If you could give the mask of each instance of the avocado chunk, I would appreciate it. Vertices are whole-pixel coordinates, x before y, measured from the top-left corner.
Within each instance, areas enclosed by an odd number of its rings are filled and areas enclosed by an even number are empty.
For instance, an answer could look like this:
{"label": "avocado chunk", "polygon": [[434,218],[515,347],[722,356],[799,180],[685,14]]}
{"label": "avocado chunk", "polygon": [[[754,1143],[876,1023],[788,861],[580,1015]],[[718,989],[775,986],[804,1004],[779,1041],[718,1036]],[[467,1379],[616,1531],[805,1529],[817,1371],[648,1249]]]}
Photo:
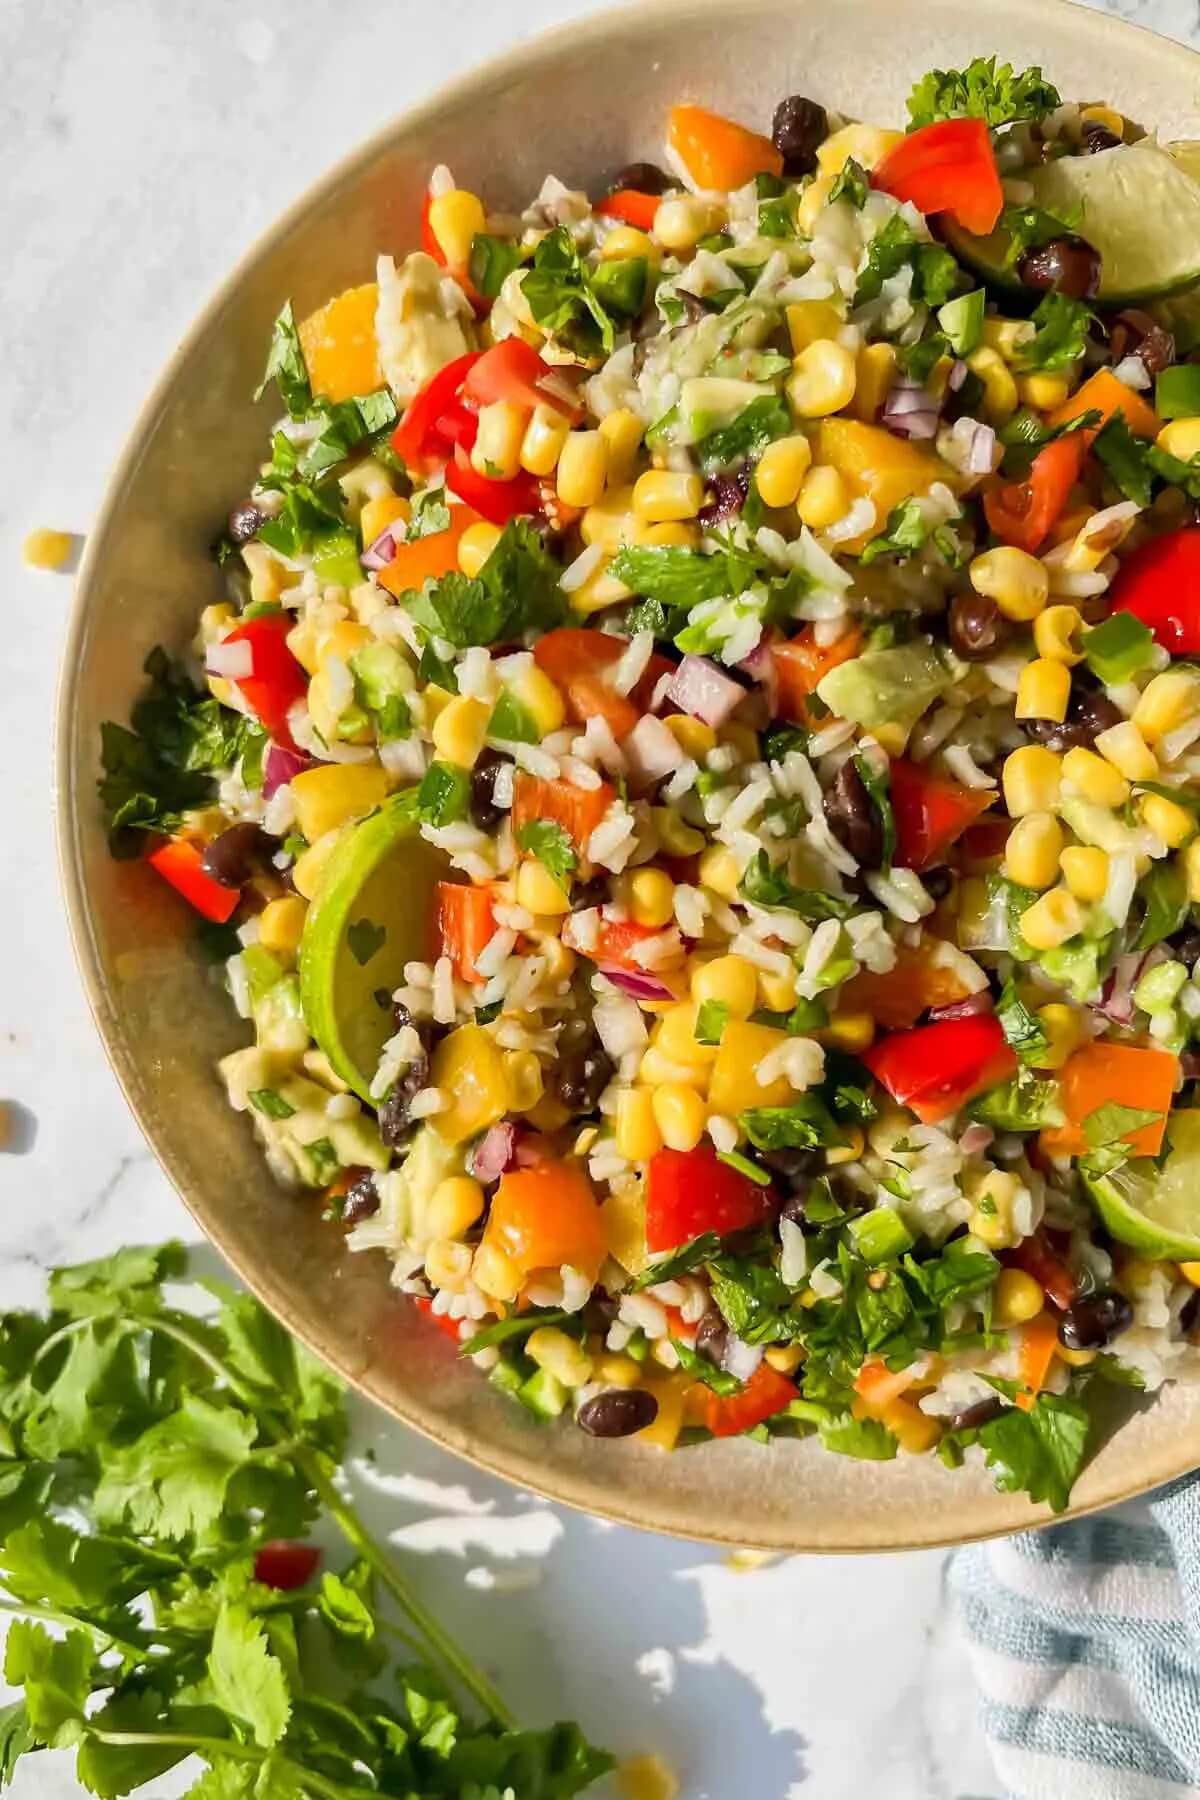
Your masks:
{"label": "avocado chunk", "polygon": [[870,728],[893,722],[908,731],[930,704],[952,683],[949,666],[931,639],[925,638],[909,644],[868,651],[832,669],[818,683],[817,694],[836,716]]}

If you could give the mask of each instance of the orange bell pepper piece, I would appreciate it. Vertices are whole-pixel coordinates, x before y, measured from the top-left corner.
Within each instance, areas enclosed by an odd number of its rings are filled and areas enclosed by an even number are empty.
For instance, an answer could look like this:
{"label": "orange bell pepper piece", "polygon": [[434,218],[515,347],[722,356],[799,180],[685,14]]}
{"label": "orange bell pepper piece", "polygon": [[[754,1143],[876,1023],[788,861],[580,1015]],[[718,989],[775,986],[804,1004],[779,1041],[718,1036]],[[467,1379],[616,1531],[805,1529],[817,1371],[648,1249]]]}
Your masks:
{"label": "orange bell pepper piece", "polygon": [[1023,1410],[1032,1410],[1036,1397],[1044,1388],[1052,1365],[1058,1343],[1057,1324],[1052,1315],[1044,1311],[1023,1327],[1018,1363],[1019,1377],[1023,1391],[1017,1394],[1015,1404]]}
{"label": "orange bell pepper piece", "polygon": [[548,1159],[533,1166],[512,1171],[502,1177],[491,1205],[484,1243],[509,1255],[524,1277],[534,1269],[558,1269],[567,1264],[594,1279],[607,1253],[607,1240],[602,1215],[585,1172],[579,1162]]}
{"label": "orange bell pepper piece", "polygon": [[911,1368],[895,1372],[888,1369],[884,1363],[877,1361],[867,1361],[860,1369],[853,1384],[857,1400],[855,1414],[881,1420],[888,1407],[916,1381],[916,1371]]}
{"label": "orange bell pepper piece", "polygon": [[772,650],[778,693],[778,711],[783,717],[801,724],[813,724],[808,704],[820,681],[829,671],[859,654],[863,644],[863,634],[858,624],[852,624],[829,644],[818,644],[812,626],[806,626],[792,639],[773,645]]}
{"label": "orange bell pepper piece", "polygon": [[458,547],[460,539],[471,524],[478,522],[479,515],[468,506],[454,506],[450,508],[451,525],[445,530],[399,544],[393,559],[378,575],[379,583],[396,598],[409,591],[419,591],[427,578],[438,579],[458,568]]}
{"label": "orange bell pepper piece", "polygon": [[384,379],[378,363],[375,332],[375,317],[378,298],[377,284],[372,282],[346,290],[300,322],[297,330],[313,394],[336,403],[379,389]]}
{"label": "orange bell pepper piece", "polygon": [[740,188],[762,171],[779,177],[783,172],[783,157],[770,139],[722,116],[693,105],[684,104],[671,108],[667,140],[699,188],[728,191]]}
{"label": "orange bell pepper piece", "polygon": [[518,832],[524,824],[537,820],[548,820],[560,825],[570,838],[577,852],[584,855],[589,837],[603,819],[616,796],[614,788],[605,782],[592,789],[579,788],[564,779],[544,780],[522,772],[515,779],[512,821],[514,832]]}
{"label": "orange bell pepper piece", "polygon": [[1079,431],[1054,440],[1036,454],[1026,481],[997,484],[984,494],[984,509],[989,527],[1004,543],[1021,548],[1032,554],[1038,551],[1065,508],[1087,452],[1087,434]]}
{"label": "orange bell pepper piece", "polygon": [[[1136,391],[1119,380],[1110,368],[1100,368],[1049,417],[1049,425],[1057,428],[1090,411],[1100,412],[1102,424],[1106,423],[1119,412],[1123,414],[1130,429],[1136,436],[1154,439],[1162,428],[1162,422],[1147,401]],[[1082,431],[1081,435],[1089,447],[1099,430],[1099,426]]]}
{"label": "orange bell pepper piece", "polygon": [[491,939],[496,929],[492,906],[491,887],[455,882],[438,882],[436,916],[440,954],[449,956],[456,974],[464,981],[474,983],[484,979],[477,970],[475,960]]}
{"label": "orange bell pepper piece", "polygon": [[1161,1116],[1134,1131],[1121,1141],[1136,1155],[1154,1157],[1160,1150],[1179,1072],[1179,1058],[1167,1051],[1155,1048],[1120,1045],[1096,1041],[1077,1050],[1064,1065],[1060,1077],[1060,1102],[1066,1118],[1064,1125],[1043,1130],[1039,1135],[1040,1146],[1049,1156],[1082,1155],[1090,1148],[1085,1129],[1087,1119],[1108,1102],[1156,1112]]}
{"label": "orange bell pepper piece", "polygon": [[967,998],[970,991],[954,971],[935,960],[936,945],[924,940],[916,947],[900,946],[893,969],[880,975],[865,969],[845,984],[840,993],[839,1010],[870,1013],[878,1025],[887,1030],[902,1030],[913,1026],[926,1010],[952,1005]]}

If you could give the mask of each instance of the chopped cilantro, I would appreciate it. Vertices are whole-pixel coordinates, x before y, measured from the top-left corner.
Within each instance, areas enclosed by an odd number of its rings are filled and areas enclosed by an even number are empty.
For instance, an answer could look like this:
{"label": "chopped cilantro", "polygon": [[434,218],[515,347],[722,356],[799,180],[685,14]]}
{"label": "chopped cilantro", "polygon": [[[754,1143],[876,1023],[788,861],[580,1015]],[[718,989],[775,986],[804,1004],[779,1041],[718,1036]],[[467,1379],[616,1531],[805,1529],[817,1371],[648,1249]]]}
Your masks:
{"label": "chopped cilantro", "polygon": [[745,460],[757,460],[769,443],[790,433],[793,428],[789,411],[775,395],[763,395],[751,402],[735,419],[700,439],[695,448],[702,473],[710,477]]}
{"label": "chopped cilantro", "polygon": [[1062,104],[1058,90],[1044,78],[1040,67],[1035,65],[1017,74],[1009,63],[998,64],[994,56],[976,58],[963,70],[930,70],[914,87],[908,101],[909,131],[938,121],[966,117],[981,118],[991,127],[1041,119]]}
{"label": "chopped cilantro", "polygon": [[439,828],[454,823],[466,817],[469,811],[470,793],[470,774],[456,765],[436,760],[431,762],[423,777],[418,790],[418,815],[422,822]]}
{"label": "chopped cilantro", "polygon": [[578,858],[569,836],[560,824],[546,820],[532,820],[521,826],[517,833],[518,847],[536,857],[560,885],[565,886],[569,877],[578,865]]}
{"label": "chopped cilantro", "polygon": [[268,1088],[250,1091],[248,1095],[251,1104],[264,1116],[276,1122],[294,1116],[295,1110],[277,1091]]}
{"label": "chopped cilantro", "polygon": [[848,158],[836,178],[828,196],[828,204],[843,199],[856,210],[861,210],[865,204],[870,190],[869,178],[866,172],[854,158]]}
{"label": "chopped cilantro", "polygon": [[697,1042],[706,1045],[719,1045],[730,1014],[730,1007],[722,1001],[706,1000],[699,1005],[694,1033]]}
{"label": "chopped cilantro", "polygon": [[766,851],[760,849],[745,870],[739,884],[739,894],[742,899],[766,907],[781,907],[795,912],[809,923],[818,923],[827,919],[845,919],[854,911],[853,902],[816,890],[800,889],[793,885],[783,870],[772,865]]}
{"label": "chopped cilantro", "polygon": [[438,580],[427,580],[420,593],[407,596],[408,610],[421,631],[458,649],[512,642],[530,631],[547,631],[561,622],[566,607],[559,584],[561,569],[546,550],[538,534],[525,519],[510,520],[478,575],[471,578],[453,570]]}
{"label": "chopped cilantro", "polygon": [[1045,295],[1032,316],[1036,331],[1033,340],[1019,349],[1020,367],[1025,370],[1057,371],[1068,368],[1082,357],[1086,348],[1089,326],[1094,316],[1088,304],[1052,290]]}

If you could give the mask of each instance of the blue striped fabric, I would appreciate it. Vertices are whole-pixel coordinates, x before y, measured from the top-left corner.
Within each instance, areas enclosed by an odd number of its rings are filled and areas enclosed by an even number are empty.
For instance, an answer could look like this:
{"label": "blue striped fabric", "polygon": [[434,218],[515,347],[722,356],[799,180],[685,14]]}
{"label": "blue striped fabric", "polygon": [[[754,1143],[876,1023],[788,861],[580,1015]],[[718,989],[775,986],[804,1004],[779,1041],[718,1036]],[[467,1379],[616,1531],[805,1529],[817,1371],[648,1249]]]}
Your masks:
{"label": "blue striped fabric", "polygon": [[983,1722],[1005,1793],[1014,1800],[1200,1800],[1200,1474],[1160,1489],[1147,1500],[1101,1515],[962,1550],[950,1561],[948,1578],[968,1640],[981,1697]]}

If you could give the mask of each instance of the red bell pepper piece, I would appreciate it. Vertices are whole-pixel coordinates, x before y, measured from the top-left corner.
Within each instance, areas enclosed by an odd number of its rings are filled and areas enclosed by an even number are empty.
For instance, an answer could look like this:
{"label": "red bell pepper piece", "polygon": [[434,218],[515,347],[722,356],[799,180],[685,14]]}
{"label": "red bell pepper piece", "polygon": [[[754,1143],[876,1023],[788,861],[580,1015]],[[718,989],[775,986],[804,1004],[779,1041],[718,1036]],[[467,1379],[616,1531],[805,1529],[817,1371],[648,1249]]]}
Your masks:
{"label": "red bell pepper piece", "polygon": [[1084,432],[1076,432],[1057,439],[1046,445],[1035,458],[1026,481],[995,486],[984,497],[985,515],[992,532],[1004,542],[1034,553],[1040,548],[1052,527],[1064,511],[1071,490],[1078,478],[1087,448]]}
{"label": "red bell pepper piece", "polygon": [[504,339],[479,356],[463,383],[463,395],[466,400],[480,407],[499,401],[506,401],[532,410],[540,404],[548,404],[572,418],[581,417],[580,409],[553,391],[545,391],[541,384],[555,374],[554,369],[522,338],[514,336]]}
{"label": "red bell pepper piece", "polygon": [[620,219],[627,224],[645,232],[652,230],[661,197],[630,188],[622,188],[608,195],[594,205],[593,211],[600,216]]}
{"label": "red bell pepper piece", "polygon": [[227,923],[241,900],[241,890],[217,881],[204,870],[201,851],[193,842],[178,837],[167,841],[148,855],[149,864],[205,918],[217,923]]}
{"label": "red bell pepper piece", "polygon": [[763,1361],[739,1394],[721,1396],[711,1391],[704,1396],[703,1423],[715,1438],[724,1438],[744,1433],[786,1409],[797,1396],[796,1385]]}
{"label": "red bell pepper piece", "polygon": [[491,887],[454,882],[438,882],[436,918],[440,954],[449,956],[458,977],[471,984],[485,979],[478,972],[475,961],[496,931]]}
{"label": "red bell pepper piece", "polygon": [[432,1299],[422,1296],[415,1296],[416,1307],[438,1330],[458,1347],[461,1343],[459,1332],[459,1322],[446,1314],[434,1312]]}
{"label": "red bell pepper piece", "polygon": [[433,230],[430,218],[430,214],[433,197],[432,193],[427,189],[424,194],[422,203],[420,225],[420,242],[422,250],[431,257],[441,267],[447,267],[446,258],[439,241]]}
{"label": "red bell pepper piece", "polygon": [[436,429],[437,435],[450,445],[459,446],[468,451],[472,448],[477,438],[479,426],[478,414],[460,401],[452,401],[437,420]]}
{"label": "red bell pepper piece", "polygon": [[711,1145],[702,1145],[688,1152],[661,1149],[649,1159],[646,1185],[646,1245],[651,1255],[670,1250],[710,1232],[722,1237],[758,1224],[768,1210],[767,1191],[719,1159]]}
{"label": "red bell pepper piece", "polygon": [[454,446],[439,434],[438,422],[459,397],[466,375],[482,353],[469,352],[445,365],[417,393],[407,407],[403,418],[391,436],[391,447],[410,469],[423,474],[444,461]]}
{"label": "red bell pepper piece", "polygon": [[565,830],[577,852],[584,856],[590,835],[600,824],[616,796],[616,790],[608,783],[602,781],[597,788],[587,789],[578,787],[564,779],[543,780],[525,772],[517,772],[511,818],[514,832],[519,833],[523,825],[538,820],[547,820],[559,825]]}
{"label": "red bell pepper piece", "polygon": [[1188,655],[1200,651],[1200,527],[1191,526],[1163,535],[1143,545],[1124,560],[1110,589],[1113,610],[1129,611],[1152,631],[1157,642],[1173,654]]}
{"label": "red bell pepper piece", "polygon": [[1044,1230],[1040,1228],[1036,1233],[1013,1248],[1002,1251],[1000,1259],[1005,1265],[1022,1270],[1036,1279],[1054,1305],[1064,1312],[1073,1304],[1078,1292],[1078,1284],[1068,1265],[1055,1250]]}
{"label": "red bell pepper piece", "polygon": [[479,474],[469,461],[466,451],[460,446],[455,450],[454,459],[446,465],[446,486],[485,520],[501,528],[516,516],[532,514],[541,510],[542,503],[540,486],[536,479],[523,471],[515,478],[508,480],[496,480]]}
{"label": "red bell pepper piece", "polygon": [[1018,1062],[995,1015],[987,1013],[940,1021],[885,1036],[864,1053],[862,1059],[891,1097],[914,1112],[925,1123],[935,1123],[955,1112],[973,1096],[1012,1077]]}
{"label": "red bell pepper piece", "polygon": [[605,716],[618,739],[632,729],[641,713],[649,709],[658,681],[673,668],[668,659],[654,652],[629,696],[619,696],[603,677],[616,666],[627,648],[629,640],[616,635],[578,627],[560,627],[542,636],[534,646],[535,661],[565,693],[569,715],[580,724],[592,716]]}
{"label": "red bell pepper piece", "polygon": [[304,1543],[276,1540],[262,1545],[255,1555],[254,1578],[258,1583],[286,1593],[301,1588],[310,1580],[320,1562],[321,1552],[318,1547]]}
{"label": "red bell pepper piece", "polygon": [[309,676],[288,646],[286,640],[294,622],[290,615],[280,613],[265,615],[248,620],[234,628],[222,642],[228,644],[248,642],[252,651],[252,674],[235,680],[235,684],[255,715],[270,735],[286,748],[295,749],[287,721],[292,706],[307,694]]}
{"label": "red bell pepper piece", "polygon": [[985,811],[995,798],[994,790],[967,789],[904,758],[891,762],[890,796],[896,825],[897,843],[896,861],[900,866],[918,871],[941,863],[950,845]]}
{"label": "red bell pepper piece", "polygon": [[871,185],[901,201],[911,202],[924,214],[948,213],[966,230],[979,235],[994,230],[1005,201],[988,127],[982,119],[966,118],[935,123],[907,134],[871,173]]}

